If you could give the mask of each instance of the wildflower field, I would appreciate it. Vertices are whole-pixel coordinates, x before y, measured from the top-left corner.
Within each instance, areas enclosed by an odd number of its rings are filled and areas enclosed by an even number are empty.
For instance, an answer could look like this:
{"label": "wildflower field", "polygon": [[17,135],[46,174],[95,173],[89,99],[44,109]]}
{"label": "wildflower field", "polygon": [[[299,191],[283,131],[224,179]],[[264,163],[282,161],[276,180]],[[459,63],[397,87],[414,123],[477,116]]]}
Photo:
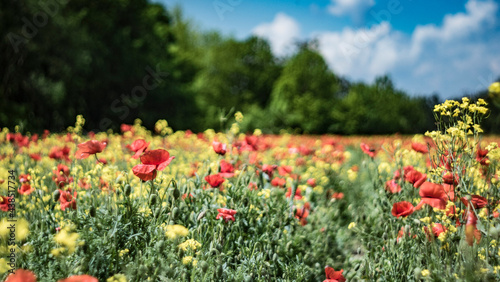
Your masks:
{"label": "wildflower field", "polygon": [[435,107],[437,130],[416,136],[352,137],[330,136],[264,135],[259,129],[251,134],[239,133],[239,125],[245,117],[238,112],[231,127],[225,132],[206,131],[196,134],[189,131],[173,131],[164,120],[158,121],[153,132],[143,127],[138,119],[134,125],[122,125],[121,133],[82,133],[85,119],[78,115],[76,124],[63,133],[46,132],[41,136],[3,130],[0,134],[0,276],[7,281],[344,281],[498,281],[500,277],[500,253],[498,239],[500,232],[500,195],[497,171],[500,154],[496,137],[482,135],[480,121],[489,113],[484,100],[472,101],[465,98],[460,101],[448,101]]}

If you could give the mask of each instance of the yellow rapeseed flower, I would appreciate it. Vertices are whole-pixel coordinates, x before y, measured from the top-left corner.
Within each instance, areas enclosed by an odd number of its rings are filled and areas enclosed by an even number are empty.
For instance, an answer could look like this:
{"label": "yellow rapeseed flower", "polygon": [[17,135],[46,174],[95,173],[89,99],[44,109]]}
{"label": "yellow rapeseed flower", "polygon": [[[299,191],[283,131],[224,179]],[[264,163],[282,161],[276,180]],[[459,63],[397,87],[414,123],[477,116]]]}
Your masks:
{"label": "yellow rapeseed flower", "polygon": [[181,225],[168,225],[165,227],[166,231],[166,236],[170,239],[175,239],[178,237],[184,237],[188,235],[189,234],[189,230],[185,227]]}
{"label": "yellow rapeseed flower", "polygon": [[123,274],[116,274],[111,277],[110,277],[105,281],[108,282],[128,282],[127,277]]}
{"label": "yellow rapeseed flower", "polygon": [[184,251],[191,250],[195,250],[200,247],[201,247],[201,243],[193,239],[189,239],[184,242],[178,245],[178,247]]}

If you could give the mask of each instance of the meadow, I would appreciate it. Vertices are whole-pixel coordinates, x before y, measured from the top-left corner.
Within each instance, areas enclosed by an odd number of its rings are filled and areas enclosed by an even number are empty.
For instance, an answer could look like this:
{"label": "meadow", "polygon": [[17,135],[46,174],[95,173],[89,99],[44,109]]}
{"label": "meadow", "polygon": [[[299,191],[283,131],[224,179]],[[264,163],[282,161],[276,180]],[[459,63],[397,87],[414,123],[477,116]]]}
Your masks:
{"label": "meadow", "polygon": [[189,131],[173,131],[165,120],[158,121],[153,131],[146,129],[138,119],[133,125],[122,124],[121,132],[83,133],[85,118],[79,115],[75,124],[62,133],[26,134],[4,128],[0,135],[0,277],[8,281],[363,281],[498,281],[500,277],[500,252],[497,240],[500,234],[498,162],[500,158],[499,137],[483,135],[480,122],[488,113],[486,102],[464,98],[460,101],[448,101],[434,108],[437,127],[435,131],[413,136],[357,136],[267,135],[258,130],[246,134],[239,131],[245,116],[238,112],[228,129],[222,132],[209,130],[196,134]]}

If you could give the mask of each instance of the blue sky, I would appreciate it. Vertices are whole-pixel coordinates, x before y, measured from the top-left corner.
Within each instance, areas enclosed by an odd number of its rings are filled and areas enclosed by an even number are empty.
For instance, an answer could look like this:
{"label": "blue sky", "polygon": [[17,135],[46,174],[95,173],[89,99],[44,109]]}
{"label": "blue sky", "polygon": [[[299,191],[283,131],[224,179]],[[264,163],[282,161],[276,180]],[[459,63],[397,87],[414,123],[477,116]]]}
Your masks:
{"label": "blue sky", "polygon": [[397,87],[413,95],[427,95],[438,92],[442,98],[452,98],[483,89],[500,76],[500,2],[492,0],[352,0],[292,1],[234,0],[158,0],[169,8],[177,4],[183,8],[184,14],[203,30],[217,30],[224,34],[243,39],[251,35],[256,35],[268,39],[276,56],[287,56],[293,54],[295,41],[316,38],[319,43],[319,50],[335,73],[354,81],[372,82],[376,76],[389,74]]}

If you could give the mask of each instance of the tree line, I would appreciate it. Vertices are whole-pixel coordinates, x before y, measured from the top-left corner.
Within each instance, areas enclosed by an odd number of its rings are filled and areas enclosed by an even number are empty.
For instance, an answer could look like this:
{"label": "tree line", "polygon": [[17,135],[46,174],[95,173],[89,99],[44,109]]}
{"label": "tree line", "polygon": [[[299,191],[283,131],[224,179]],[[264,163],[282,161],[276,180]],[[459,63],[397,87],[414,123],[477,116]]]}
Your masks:
{"label": "tree line", "polygon": [[[245,116],[241,130],[248,131],[259,128],[268,133],[278,133],[282,128],[297,133],[368,134],[419,133],[434,129],[432,110],[435,104],[441,102],[437,95],[413,96],[395,88],[389,76],[378,77],[372,83],[352,82],[332,72],[318,51],[314,41],[297,43],[297,52],[287,57],[274,57],[268,41],[254,36],[241,40],[225,36],[216,31],[203,31],[184,17],[179,7],[170,8],[145,0],[105,0],[97,1],[71,0],[54,0],[41,2],[37,0],[7,0],[0,2],[0,33],[2,37],[0,48],[0,100],[0,124],[12,128],[17,124],[25,131],[38,132],[44,129],[59,131],[74,123],[76,115],[81,114],[86,118],[86,130],[101,131],[112,129],[117,131],[122,123],[130,124],[139,117],[145,126],[152,129],[157,120],[166,119],[171,127],[177,130],[191,129],[196,132],[211,128],[221,131],[230,112],[241,111]],[[491,122],[490,128],[498,131],[498,123]],[[488,96],[483,91],[476,96]]]}

